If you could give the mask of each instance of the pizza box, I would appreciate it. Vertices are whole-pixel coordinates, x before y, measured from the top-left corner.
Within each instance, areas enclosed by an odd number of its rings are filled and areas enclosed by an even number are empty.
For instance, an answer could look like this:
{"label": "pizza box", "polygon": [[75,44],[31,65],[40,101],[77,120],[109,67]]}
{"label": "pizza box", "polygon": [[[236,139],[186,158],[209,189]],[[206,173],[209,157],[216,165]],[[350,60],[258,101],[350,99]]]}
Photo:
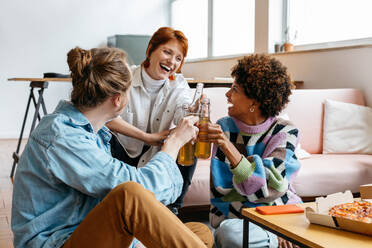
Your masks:
{"label": "pizza box", "polygon": [[362,200],[366,200],[371,201],[372,199],[372,184],[368,184],[364,185],[361,185],[360,188],[360,192],[361,198]]}
{"label": "pizza box", "polygon": [[314,209],[308,206],[305,210],[306,216],[310,223],[317,224],[344,230],[355,232],[372,236],[372,223],[367,223],[359,221],[339,217],[335,217],[328,215],[329,209],[336,205],[346,203],[352,202],[354,201],[352,193],[349,190],[343,193],[340,192],[332,194],[325,197],[320,197],[316,198],[316,205],[317,209]]}

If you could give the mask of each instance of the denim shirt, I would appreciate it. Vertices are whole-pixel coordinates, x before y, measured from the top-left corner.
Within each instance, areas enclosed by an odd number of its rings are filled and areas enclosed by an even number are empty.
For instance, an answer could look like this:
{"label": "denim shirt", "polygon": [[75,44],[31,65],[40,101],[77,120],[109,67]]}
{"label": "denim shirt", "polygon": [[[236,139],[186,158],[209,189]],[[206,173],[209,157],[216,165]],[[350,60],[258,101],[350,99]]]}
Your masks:
{"label": "denim shirt", "polygon": [[114,187],[123,182],[136,181],[155,194],[156,198],[164,204],[173,203],[181,193],[183,180],[175,161],[167,154],[159,151],[145,166],[138,169],[111,157],[109,142],[111,135],[105,126],[96,133],[88,120],[69,102],[61,100],[54,113],[45,116],[31,135],[20,159],[14,180],[11,226],[14,236],[14,247],[61,247],[75,229],[84,218]]}

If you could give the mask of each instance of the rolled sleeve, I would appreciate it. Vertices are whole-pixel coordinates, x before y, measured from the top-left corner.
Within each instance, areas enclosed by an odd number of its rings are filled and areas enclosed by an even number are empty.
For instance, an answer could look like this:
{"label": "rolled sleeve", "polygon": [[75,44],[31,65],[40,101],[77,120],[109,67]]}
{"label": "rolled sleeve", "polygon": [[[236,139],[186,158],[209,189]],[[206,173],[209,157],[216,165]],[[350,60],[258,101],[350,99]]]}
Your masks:
{"label": "rolled sleeve", "polygon": [[160,152],[142,168],[138,169],[122,162],[114,158],[103,149],[97,146],[97,142],[87,137],[68,137],[58,138],[52,147],[48,148],[50,169],[54,176],[66,184],[88,195],[99,198],[103,198],[109,191],[122,182],[133,181],[140,183],[147,189],[153,192],[158,200],[166,204],[168,204],[176,199],[180,193],[183,183],[181,175],[174,160],[166,153]]}
{"label": "rolled sleeve", "polygon": [[234,176],[234,181],[238,184],[243,182],[248,179],[250,175],[252,175],[255,169],[255,168],[254,164],[251,164],[243,155],[241,160],[235,168],[230,169]]}

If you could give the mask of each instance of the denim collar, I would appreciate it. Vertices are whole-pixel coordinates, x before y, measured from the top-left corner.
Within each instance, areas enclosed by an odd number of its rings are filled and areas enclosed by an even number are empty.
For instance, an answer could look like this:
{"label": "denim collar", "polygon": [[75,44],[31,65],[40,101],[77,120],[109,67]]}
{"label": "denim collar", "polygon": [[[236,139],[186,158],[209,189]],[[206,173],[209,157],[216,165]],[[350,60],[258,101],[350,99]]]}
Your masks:
{"label": "denim collar", "polygon": [[[94,133],[93,128],[93,127],[89,121],[70,101],[62,100],[58,103],[58,104],[56,108],[55,113],[61,113],[67,116],[71,122],[75,125],[84,127],[88,132]],[[97,133],[103,136],[105,140],[110,140],[111,138],[111,134],[109,130],[106,126],[103,126]]]}
{"label": "denim collar", "polygon": [[76,125],[83,126],[90,124],[89,120],[70,102],[65,100],[61,100],[58,104],[56,108],[55,113],[61,113],[67,116],[68,116],[72,123]]}

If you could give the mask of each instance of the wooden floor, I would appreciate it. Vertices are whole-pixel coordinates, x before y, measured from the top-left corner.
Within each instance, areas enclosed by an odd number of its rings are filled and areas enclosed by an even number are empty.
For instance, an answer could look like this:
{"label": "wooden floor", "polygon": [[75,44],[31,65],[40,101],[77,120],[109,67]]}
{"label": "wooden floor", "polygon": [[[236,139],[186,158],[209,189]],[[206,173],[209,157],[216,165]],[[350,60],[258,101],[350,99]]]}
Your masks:
{"label": "wooden floor", "polygon": [[[13,237],[10,226],[11,214],[12,191],[13,187],[11,181],[9,177],[11,169],[13,163],[12,154],[16,150],[17,144],[17,140],[14,139],[10,140],[4,139],[0,139],[0,248],[13,248]],[[26,144],[25,139],[22,143],[22,147]]]}

